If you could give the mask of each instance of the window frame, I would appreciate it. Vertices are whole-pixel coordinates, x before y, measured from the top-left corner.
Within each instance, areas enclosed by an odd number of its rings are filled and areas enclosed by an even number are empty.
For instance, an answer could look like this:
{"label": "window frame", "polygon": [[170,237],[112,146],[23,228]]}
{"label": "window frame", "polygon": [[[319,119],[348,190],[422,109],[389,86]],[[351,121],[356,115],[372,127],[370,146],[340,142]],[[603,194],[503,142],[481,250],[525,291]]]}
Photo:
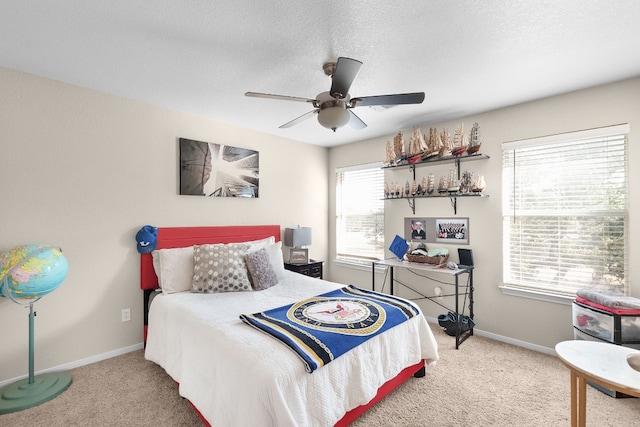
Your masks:
{"label": "window frame", "polygon": [[[628,243],[629,237],[628,233],[629,221],[628,203],[629,199],[628,158],[628,136],[630,128],[629,123],[611,126],[523,140],[506,142],[502,144],[502,173],[503,187],[502,206],[503,228],[503,273],[501,289],[504,294],[519,296],[559,303],[569,303],[575,299],[575,290],[553,290],[548,287],[538,286],[521,278],[514,283],[509,280],[512,276],[513,269],[510,263],[511,255],[510,223],[506,223],[519,215],[531,218],[556,218],[559,223],[562,218],[572,214],[568,208],[559,208],[554,215],[529,214],[516,212],[513,190],[516,186],[514,178],[506,175],[515,173],[516,161],[509,167],[505,166],[505,153],[514,151],[517,156],[517,149],[557,146],[569,142],[591,140],[599,138],[604,140],[609,137],[620,137],[622,143],[624,170],[624,184],[623,207],[610,211],[614,216],[623,220],[622,228],[623,274],[620,284],[625,295],[629,295],[630,287],[628,269],[629,260]],[[608,214],[595,210],[591,212],[582,212],[580,216],[584,218],[595,218],[602,217]],[[510,181],[514,187],[509,186]]]}
{"label": "window frame", "polygon": [[[335,257],[334,262],[338,265],[360,269],[370,270],[373,262],[384,257],[384,212],[385,208],[383,196],[384,184],[384,171],[382,168],[382,162],[377,161],[363,164],[335,168],[336,181],[335,184],[335,201],[336,205],[335,218]],[[380,247],[376,249],[380,251],[379,256],[360,256],[349,253],[341,253],[341,238],[342,229],[341,218],[343,215],[342,186],[341,174],[362,171],[379,171],[379,191],[371,189],[371,202],[376,204],[380,208],[379,218],[375,222],[378,229],[377,234],[380,235]]]}

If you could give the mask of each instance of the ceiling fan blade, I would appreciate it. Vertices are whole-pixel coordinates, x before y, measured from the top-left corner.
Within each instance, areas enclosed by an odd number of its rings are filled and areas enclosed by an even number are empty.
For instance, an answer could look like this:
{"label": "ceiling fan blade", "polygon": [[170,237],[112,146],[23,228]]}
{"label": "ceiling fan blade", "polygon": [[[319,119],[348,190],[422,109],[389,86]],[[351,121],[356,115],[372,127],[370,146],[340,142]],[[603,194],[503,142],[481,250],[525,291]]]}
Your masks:
{"label": "ceiling fan blade", "polygon": [[284,124],[278,127],[281,128],[288,128],[293,126],[311,117],[316,114],[320,111],[319,109],[315,109],[308,112]]}
{"label": "ceiling fan blade", "polygon": [[362,62],[354,59],[343,57],[339,57],[336,66],[335,71],[332,77],[332,83],[330,91],[331,96],[341,98],[345,98],[348,94],[350,88],[362,65]]}
{"label": "ceiling fan blade", "polygon": [[360,130],[366,128],[367,124],[358,116],[350,109],[349,110],[349,111],[351,115],[349,123],[350,126],[356,130]]}
{"label": "ceiling fan blade", "polygon": [[316,100],[306,98],[289,96],[263,93],[255,92],[246,92],[244,96],[253,97],[264,98],[280,100],[290,101],[305,102],[314,103]]}
{"label": "ceiling fan blade", "polygon": [[356,106],[374,106],[389,105],[412,104],[419,104],[423,102],[425,98],[425,92],[417,92],[415,93],[411,93],[387,95],[383,95],[364,97],[352,98],[350,102]]}

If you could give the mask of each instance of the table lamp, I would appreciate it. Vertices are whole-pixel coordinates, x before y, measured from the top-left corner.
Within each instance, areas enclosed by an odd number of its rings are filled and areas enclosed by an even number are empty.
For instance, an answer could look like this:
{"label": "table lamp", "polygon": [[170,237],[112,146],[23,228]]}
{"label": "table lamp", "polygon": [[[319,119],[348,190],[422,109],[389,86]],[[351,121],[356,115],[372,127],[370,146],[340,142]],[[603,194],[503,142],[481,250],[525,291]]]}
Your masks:
{"label": "table lamp", "polygon": [[285,246],[293,247],[298,248],[305,246],[309,246],[312,242],[312,229],[309,227],[298,227],[296,228],[285,228],[284,242]]}
{"label": "table lamp", "polygon": [[312,229],[309,227],[302,227],[298,226],[297,228],[286,228],[284,235],[284,245],[291,247],[289,261],[293,263],[303,264],[308,262],[308,249],[302,249],[302,247],[311,245],[312,239]]}

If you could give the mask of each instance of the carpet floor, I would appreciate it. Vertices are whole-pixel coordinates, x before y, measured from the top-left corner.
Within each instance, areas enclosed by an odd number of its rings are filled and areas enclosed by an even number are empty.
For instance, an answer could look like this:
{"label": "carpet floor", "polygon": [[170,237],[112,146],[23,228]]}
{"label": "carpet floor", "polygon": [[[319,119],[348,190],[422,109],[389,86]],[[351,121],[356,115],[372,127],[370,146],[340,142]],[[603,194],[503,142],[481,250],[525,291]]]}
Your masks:
{"label": "carpet floor", "polygon": [[[554,357],[476,335],[467,340],[456,351],[454,339],[443,333],[438,325],[431,324],[439,345],[440,361],[428,370],[425,378],[411,378],[352,424],[356,427],[383,426],[429,427],[462,426],[570,426],[569,371]],[[188,402],[178,396],[177,387],[162,368],[144,359],[144,352],[140,350],[72,370],[73,382],[69,389],[52,401],[23,411],[0,416],[0,426],[58,427],[77,426],[202,426],[201,422]],[[640,426],[640,398],[615,399],[588,386],[587,395],[587,426]]]}

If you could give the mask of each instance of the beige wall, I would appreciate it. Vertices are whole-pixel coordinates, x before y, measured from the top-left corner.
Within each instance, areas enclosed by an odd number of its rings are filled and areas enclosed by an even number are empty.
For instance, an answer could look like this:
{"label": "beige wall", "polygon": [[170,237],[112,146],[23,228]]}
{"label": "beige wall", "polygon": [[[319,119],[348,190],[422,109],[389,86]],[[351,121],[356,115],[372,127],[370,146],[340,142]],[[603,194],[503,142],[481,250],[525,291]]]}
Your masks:
{"label": "beige wall", "polygon": [[[328,188],[327,149],[291,141],[140,103],[18,72],[0,68],[0,201],[0,251],[32,241],[61,246],[69,262],[69,274],[62,286],[36,303],[35,340],[36,371],[139,345],[142,341],[142,294],[139,288],[139,257],[135,247],[135,234],[142,225],[172,226],[254,224],[280,224],[283,228],[299,225],[311,226],[315,236],[309,253],[314,258],[327,259],[327,196]],[[260,199],[209,198],[178,195],[178,159],[177,140],[179,136],[258,150],[260,154]],[[26,375],[28,371],[28,310],[0,297],[0,381]],[[131,307],[132,321],[121,324],[119,311]]]}
{"label": "beige wall", "polygon": [[[275,223],[287,228],[299,224],[313,227],[314,239],[309,255],[325,261],[326,279],[366,287],[371,286],[371,272],[336,267],[333,263],[335,226],[335,167],[383,160],[388,137],[326,149],[279,138],[17,72],[0,68],[0,145],[1,149],[0,178],[0,251],[31,241],[61,246],[70,263],[69,275],[61,287],[36,303],[36,371],[114,353],[139,345],[142,339],[142,294],[138,287],[139,265],[134,236],[143,224],[165,226],[218,225]],[[470,217],[472,247],[476,260],[476,310],[479,330],[550,348],[560,340],[571,338],[570,306],[502,295],[498,288],[501,283],[501,231],[500,142],[626,122],[631,124],[629,151],[630,169],[630,255],[640,243],[637,231],[640,191],[632,185],[640,179],[638,143],[640,120],[640,78],[434,125],[453,129],[462,121],[467,129],[478,120],[485,140],[482,150],[491,160],[467,163],[469,170],[486,175],[488,200],[458,200],[458,216]],[[236,199],[211,199],[178,195],[177,140],[181,137],[228,144],[260,151],[260,198],[256,200]],[[27,374],[28,310],[0,297],[0,382]],[[385,202],[386,240],[402,232],[402,219],[413,215],[405,201]],[[417,200],[416,216],[450,216],[454,214],[447,200]],[[431,302],[420,303],[428,317],[436,317],[444,310]],[[132,308],[132,322],[120,323],[120,309]],[[639,266],[629,264],[632,283],[640,277]],[[447,173],[450,165],[432,169],[437,176]],[[632,293],[640,297],[637,286]],[[411,130],[404,129],[407,139]]]}
{"label": "beige wall", "polygon": [[[478,122],[484,139],[481,152],[490,156],[489,160],[466,162],[460,167],[485,176],[487,184],[486,192],[491,197],[483,199],[458,199],[458,217],[470,217],[470,247],[473,251],[477,267],[475,271],[475,310],[478,329],[488,333],[546,348],[553,348],[558,341],[573,338],[570,305],[504,295],[498,288],[502,283],[501,143],[509,141],[630,122],[629,147],[629,252],[631,260],[640,244],[639,226],[640,212],[640,188],[634,184],[640,181],[640,78],[603,86],[442,123],[424,123],[422,133],[428,133],[428,127],[448,128],[451,133],[461,123],[469,130],[473,122]],[[391,136],[331,149],[329,159],[330,174],[329,197],[330,212],[334,212],[335,186],[334,172],[336,167],[384,160],[386,140],[392,140]],[[403,218],[414,216],[405,200],[385,201],[385,231],[387,246],[396,234],[403,235]],[[454,214],[448,199],[422,199],[416,201],[416,217],[448,217]],[[371,287],[371,272],[348,269],[331,263],[328,269],[333,280]],[[629,267],[633,295],[640,298],[640,287],[633,285],[640,280],[640,267],[632,260]],[[447,174],[452,165],[422,167],[417,170],[418,179],[432,171],[437,177]],[[400,171],[385,171],[385,180],[403,183],[411,177],[408,169]],[[435,318],[447,310],[431,302],[423,301],[420,305],[428,317]],[[427,294],[432,294],[435,284],[416,281],[415,276],[404,274],[401,279],[415,286],[423,286]],[[334,241],[335,218],[330,216],[330,258],[335,259]],[[452,260],[457,261],[456,246],[447,245],[454,253]],[[409,140],[411,129],[403,129],[404,137]],[[400,295],[414,297],[410,291],[403,291]],[[379,285],[382,281],[382,275],[376,277]]]}

